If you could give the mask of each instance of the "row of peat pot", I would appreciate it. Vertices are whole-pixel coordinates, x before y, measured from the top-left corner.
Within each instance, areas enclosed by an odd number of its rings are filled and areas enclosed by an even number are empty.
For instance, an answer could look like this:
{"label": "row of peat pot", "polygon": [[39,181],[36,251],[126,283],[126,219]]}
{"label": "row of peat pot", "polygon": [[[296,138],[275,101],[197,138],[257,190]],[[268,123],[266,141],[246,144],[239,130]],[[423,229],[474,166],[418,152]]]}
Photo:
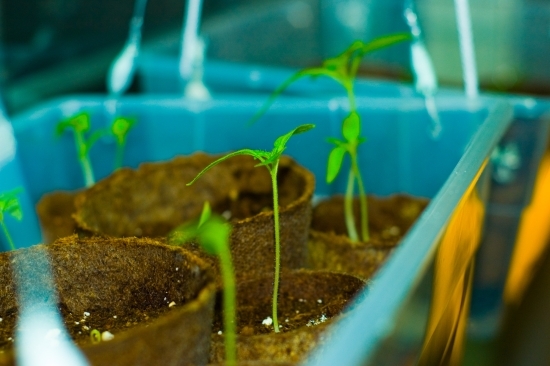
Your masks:
{"label": "row of peat pot", "polygon": [[[373,242],[356,248],[318,242],[322,230],[338,232],[342,226],[341,201],[332,209],[323,199],[344,191],[347,177],[340,177],[330,186],[323,181],[330,147],[325,138],[340,135],[340,124],[348,109],[345,100],[337,97],[326,98],[282,97],[261,120],[250,126],[246,123],[262,105],[266,96],[232,94],[201,102],[172,97],[135,96],[114,100],[99,96],[79,96],[48,102],[13,119],[17,150],[0,156],[0,191],[24,186],[21,202],[25,214],[21,222],[5,218],[15,242],[22,248],[42,241],[35,206],[43,207],[49,193],[62,190],[70,203],[68,212],[43,209],[56,227],[68,222],[68,231],[51,234],[50,239],[62,236],[54,243],[2,254],[2,326],[6,335],[17,314],[16,285],[9,273],[14,267],[20,282],[19,299],[33,295],[33,281],[25,282],[23,272],[47,282],[40,266],[32,266],[32,257],[48,252],[61,310],[67,328],[88,359],[95,364],[127,364],[203,364],[223,361],[219,307],[216,303],[217,267],[193,245],[177,248],[165,244],[165,235],[179,223],[197,215],[205,200],[212,201],[215,212],[231,212],[233,231],[230,242],[239,282],[239,360],[292,364],[339,365],[459,362],[465,340],[471,301],[485,294],[484,288],[503,288],[503,276],[495,277],[483,256],[493,249],[483,249],[492,240],[492,211],[497,204],[516,205],[522,215],[529,197],[534,197],[529,209],[535,210],[543,174],[537,174],[547,138],[537,131],[538,146],[526,141],[532,163],[527,164],[533,177],[521,184],[493,183],[498,169],[509,169],[523,179],[517,167],[498,161],[497,153],[512,141],[521,121],[530,129],[536,120],[542,127],[540,105],[529,106],[522,100],[512,100],[513,107],[496,97],[473,102],[452,95],[436,98],[443,127],[436,138],[431,132],[432,124],[422,99],[413,97],[357,97],[366,143],[361,146],[359,157],[369,197]],[[218,154],[242,148],[270,149],[276,137],[303,123],[314,123],[316,128],[290,141],[281,165],[281,231],[283,272],[280,295],[282,326],[287,318],[291,326],[280,334],[273,334],[260,322],[270,314],[274,246],[269,182],[268,174],[249,158],[211,170],[196,188],[184,186],[212,157],[199,152]],[[123,170],[112,173],[116,142],[106,136],[91,149],[92,164],[99,182],[85,190],[71,135],[55,136],[55,125],[61,120],[83,111],[90,113],[94,129],[109,126],[115,114],[133,117],[138,121],[128,137]],[[100,326],[114,334],[113,340],[92,344],[85,330]],[[11,334],[3,341],[3,362],[13,362]],[[472,315],[486,311],[487,300],[478,309],[472,301]],[[336,210],[339,218],[320,221],[323,215]],[[517,201],[503,202],[513,194],[503,190],[512,189]],[[506,243],[509,257],[515,243]],[[184,329],[198,333],[187,338]],[[291,175],[296,170],[307,178]],[[538,233],[541,243],[547,233]]]}

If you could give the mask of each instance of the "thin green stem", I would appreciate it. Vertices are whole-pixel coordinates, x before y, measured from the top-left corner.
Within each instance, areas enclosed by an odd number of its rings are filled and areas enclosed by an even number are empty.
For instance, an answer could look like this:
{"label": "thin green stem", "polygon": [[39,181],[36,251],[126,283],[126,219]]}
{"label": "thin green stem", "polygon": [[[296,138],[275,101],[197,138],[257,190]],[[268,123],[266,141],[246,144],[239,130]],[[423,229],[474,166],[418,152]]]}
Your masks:
{"label": "thin green stem", "polygon": [[272,314],[274,330],[277,334],[279,330],[277,311],[277,306],[279,286],[280,268],[280,238],[279,215],[278,192],[277,180],[278,164],[278,159],[271,169],[269,169],[272,178],[273,196],[273,210],[274,220],[275,242],[275,265],[274,286],[272,304]]}
{"label": "thin green stem", "polygon": [[355,97],[353,89],[353,81],[348,82],[350,83],[346,83],[345,88],[347,92],[349,102],[350,106],[350,113],[355,112],[356,112],[356,104]]}
{"label": "thin green stem", "polygon": [[115,164],[114,169],[115,171],[121,168],[123,164],[123,158],[124,154],[125,142],[117,142],[116,155],[115,160]]}
{"label": "thin green stem", "polygon": [[86,187],[90,187],[95,184],[95,180],[93,172],[86,145],[84,139],[81,132],[75,131],[74,136],[75,134],[76,146],[77,146],[79,159],[83,172],[85,184]]}
{"label": "thin green stem", "polygon": [[348,236],[352,242],[356,242],[359,240],[355,224],[353,208],[353,192],[355,179],[355,175],[353,169],[350,169],[348,177],[348,182],[346,191],[344,199],[345,219],[347,230],[348,232]]}
{"label": "thin green stem", "polygon": [[367,199],[362,178],[359,169],[357,161],[357,153],[352,159],[352,169],[356,178],[358,187],[360,204],[361,216],[360,220],[361,222],[361,231],[362,241],[365,242],[369,240],[368,217]]}
{"label": "thin green stem", "polygon": [[236,365],[236,290],[234,274],[234,270],[229,249],[226,245],[219,253],[221,264],[223,286],[224,328],[225,355],[226,365],[231,366]]}
{"label": "thin green stem", "polygon": [[11,250],[16,250],[16,248],[7,228],[3,220],[0,220],[0,224],[7,239],[10,246]]}

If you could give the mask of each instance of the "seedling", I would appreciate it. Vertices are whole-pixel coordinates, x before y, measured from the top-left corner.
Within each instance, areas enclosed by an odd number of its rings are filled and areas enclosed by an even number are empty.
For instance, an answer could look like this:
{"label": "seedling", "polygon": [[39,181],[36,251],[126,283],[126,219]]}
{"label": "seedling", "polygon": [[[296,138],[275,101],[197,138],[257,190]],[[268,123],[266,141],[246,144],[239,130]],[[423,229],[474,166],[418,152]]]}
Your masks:
{"label": "seedling", "polygon": [[323,76],[333,79],[345,89],[348,98],[350,112],[343,121],[342,129],[343,139],[330,138],[329,141],[335,145],[329,155],[326,180],[329,184],[334,181],[341,169],[344,156],[348,153],[351,161],[345,197],[345,218],[348,235],[352,242],[359,242],[353,211],[353,199],[355,182],[357,183],[359,194],[361,214],[361,240],[369,241],[367,200],[362,178],[357,160],[357,147],[366,140],[360,137],[361,125],[360,117],[357,112],[354,89],[354,83],[362,58],[368,53],[411,39],[410,33],[398,33],[390,35],[379,37],[367,43],[356,41],[346,50],[338,56],[325,60],[321,67],[308,68],[297,72],[276,89],[265,104],[254,116],[251,120],[251,124],[261,117],[280,94],[294,82],[304,77],[316,77]]}
{"label": "seedling", "polygon": [[106,133],[104,130],[99,130],[94,132],[86,139],[86,134],[90,129],[90,113],[82,112],[62,121],[57,124],[56,131],[59,136],[68,129],[72,129],[74,134],[78,157],[80,164],[82,168],[86,187],[92,186],[95,182],[94,176],[89,156],[89,151],[95,142]]}
{"label": "seedling", "polygon": [[228,154],[216,160],[205,168],[187,185],[191,185],[207,171],[214,166],[221,162],[238,155],[249,155],[261,162],[255,166],[263,166],[267,168],[271,176],[273,196],[273,206],[275,241],[275,267],[274,286],[272,304],[272,315],[274,328],[275,332],[279,332],[279,328],[277,314],[277,298],[279,285],[280,269],[280,237],[279,214],[277,176],[279,161],[289,139],[294,135],[305,132],[315,127],[313,124],[304,124],[296,128],[284,135],[276,139],[273,150],[269,151],[246,149],[239,150]]}
{"label": "seedling", "polygon": [[124,150],[126,144],[126,140],[128,132],[132,129],[136,122],[136,120],[134,119],[123,117],[116,117],[111,127],[111,132],[115,138],[117,146],[115,161],[114,169],[116,170],[122,167]]}
{"label": "seedling", "polygon": [[209,254],[218,256],[220,260],[224,293],[223,291],[224,300],[223,302],[224,310],[224,336],[226,359],[226,365],[236,365],[236,295],[234,271],[229,248],[230,225],[222,217],[212,214],[209,203],[205,202],[201,216],[198,220],[178,227],[170,236],[170,242],[174,244],[183,244],[194,238],[198,241],[202,248]]}
{"label": "seedling", "polygon": [[16,248],[10,234],[4,221],[4,215],[9,215],[20,221],[23,216],[20,204],[17,195],[23,191],[20,187],[15,189],[4,193],[0,193],[0,225],[8,242],[10,246],[11,250],[15,250]]}
{"label": "seedling", "polygon": [[101,334],[98,329],[93,329],[90,333],[90,339],[92,344],[97,344],[101,342]]}

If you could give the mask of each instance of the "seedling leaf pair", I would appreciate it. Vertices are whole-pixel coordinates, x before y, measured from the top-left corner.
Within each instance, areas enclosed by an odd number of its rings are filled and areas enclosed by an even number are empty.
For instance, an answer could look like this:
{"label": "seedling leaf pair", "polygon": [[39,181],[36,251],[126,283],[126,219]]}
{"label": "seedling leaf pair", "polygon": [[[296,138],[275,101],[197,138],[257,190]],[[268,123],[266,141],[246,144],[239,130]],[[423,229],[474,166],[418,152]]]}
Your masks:
{"label": "seedling leaf pair", "polygon": [[251,119],[249,123],[251,124],[257,121],[270,107],[280,94],[284,92],[287,88],[295,82],[305,77],[318,78],[316,77],[324,76],[334,80],[345,88],[350,97],[351,107],[354,111],[353,83],[356,77],[361,62],[364,56],[371,52],[382,49],[401,42],[413,39],[409,33],[396,33],[377,38],[367,43],[358,40],[353,42],[350,47],[336,57],[330,58],[324,61],[322,66],[304,69],[297,72],[281,84],[270,96],[266,102],[260,109]]}
{"label": "seedling leaf pair", "polygon": [[331,151],[329,155],[327,167],[327,178],[326,176],[327,183],[332,183],[339,173],[340,172],[345,154],[348,153],[353,157],[356,153],[357,146],[366,140],[360,137],[360,117],[356,112],[352,112],[345,119],[342,126],[342,133],[344,137],[344,140],[340,140],[336,138],[329,138],[326,140],[336,146]]}
{"label": "seedling leaf pair", "polygon": [[118,117],[114,120],[110,130],[102,129],[93,132],[87,138],[86,134],[91,130],[90,115],[88,112],[81,112],[58,123],[56,127],[56,133],[59,137],[67,130],[72,130],[74,134],[79,162],[82,168],[86,187],[89,187],[95,183],[95,180],[89,155],[89,152],[93,145],[102,137],[112,134],[116,140],[117,148],[115,163],[115,170],[122,166],[123,156],[123,151],[125,146],[127,134],[131,130],[135,123],[135,119],[123,117]]}

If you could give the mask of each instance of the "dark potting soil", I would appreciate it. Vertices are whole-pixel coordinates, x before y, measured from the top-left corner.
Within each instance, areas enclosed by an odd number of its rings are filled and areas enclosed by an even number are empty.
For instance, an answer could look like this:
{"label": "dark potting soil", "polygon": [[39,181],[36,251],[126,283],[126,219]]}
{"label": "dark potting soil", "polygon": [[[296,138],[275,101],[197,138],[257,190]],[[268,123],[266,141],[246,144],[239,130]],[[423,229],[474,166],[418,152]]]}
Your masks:
{"label": "dark potting soil", "polygon": [[[406,233],[418,218],[429,203],[428,199],[404,195],[394,195],[387,197],[382,197],[368,196],[368,215],[370,235],[374,246],[394,246]],[[327,200],[320,202],[313,210],[312,222],[311,227],[313,230],[340,235],[347,235],[347,231],[345,223],[344,206],[344,197],[340,195],[336,195]],[[355,198],[354,203],[354,214],[357,228],[359,232],[360,209],[359,200]]]}
{"label": "dark potting soil", "polygon": [[[286,332],[305,327],[315,326],[328,321],[341,313],[349,302],[363,287],[365,283],[356,277],[327,272],[299,270],[283,273],[280,283],[280,287],[278,299],[278,319],[280,331]],[[274,332],[273,324],[263,324],[268,317],[272,318],[272,299],[273,283],[268,280],[261,279],[242,282],[237,287],[238,298],[237,313],[237,333],[246,336],[262,334],[270,334]],[[214,336],[223,330],[223,315],[221,294],[218,294],[217,307],[215,314],[213,329]]]}
{"label": "dark potting soil", "polygon": [[[261,324],[271,315],[271,303],[273,287],[271,279],[266,277],[240,283],[237,289],[238,307],[237,305],[238,328],[237,351],[239,361],[250,360],[268,362],[299,362],[314,348],[330,342],[330,334],[324,331],[336,320],[345,314],[345,308],[364,286],[365,282],[352,276],[321,271],[310,271],[301,269],[282,273],[278,301],[279,324],[281,332],[275,333],[272,325]],[[217,333],[222,329],[221,312],[218,308],[214,323],[210,355],[210,363],[222,362],[225,356],[223,342],[223,334]]]}
{"label": "dark potting soil", "polygon": [[[90,334],[94,329],[102,333],[106,331],[110,332],[115,337],[122,332],[130,329],[138,325],[143,326],[147,326],[163,315],[176,308],[176,306],[169,307],[167,303],[165,307],[159,308],[155,306],[144,304],[143,308],[132,308],[122,313],[114,314],[112,310],[103,308],[96,308],[81,314],[74,314],[70,312],[65,304],[57,304],[66,329],[72,340],[77,344],[82,345],[92,343]],[[11,309],[0,315],[2,321],[0,324],[0,354],[12,348],[15,337],[15,330],[18,318],[15,309]]]}

